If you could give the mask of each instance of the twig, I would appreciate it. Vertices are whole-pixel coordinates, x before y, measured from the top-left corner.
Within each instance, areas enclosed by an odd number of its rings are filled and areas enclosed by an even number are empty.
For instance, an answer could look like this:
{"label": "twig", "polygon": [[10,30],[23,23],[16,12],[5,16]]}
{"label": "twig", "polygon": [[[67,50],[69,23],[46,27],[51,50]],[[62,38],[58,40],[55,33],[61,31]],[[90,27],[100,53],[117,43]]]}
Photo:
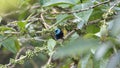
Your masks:
{"label": "twig", "polygon": [[[25,60],[23,59],[27,58],[27,56],[23,56],[23,57],[16,60],[14,61],[17,62],[21,60]],[[11,68],[12,63],[10,63],[6,65],[8,68]]]}
{"label": "twig", "polygon": [[50,26],[45,22],[44,16],[43,18],[43,14],[42,12],[40,16],[41,16],[42,23],[47,30]]}
{"label": "twig", "polygon": [[75,33],[75,30],[73,30],[67,34],[63,39],[67,39],[69,37],[74,33]]}
{"label": "twig", "polygon": [[49,58],[47,64],[48,65],[51,63],[52,57],[54,53],[53,51]]}
{"label": "twig", "polygon": [[108,11],[106,15],[108,15],[115,6],[120,3],[120,0],[118,2],[114,3],[110,9]]}
{"label": "twig", "polygon": [[106,19],[108,18],[109,14],[111,14],[112,9],[117,5],[120,3],[120,0],[119,1],[115,1],[117,2],[115,3],[111,6],[107,12],[104,17],[104,24],[106,24]]}
{"label": "twig", "polygon": [[51,53],[47,62],[43,67],[42,65],[42,68],[46,68],[49,64],[50,65],[51,62],[54,54],[55,52],[54,51],[52,52]]}
{"label": "twig", "polygon": [[[19,51],[18,53],[17,51],[17,54],[15,58],[15,62],[17,62],[26,58],[28,56],[25,56],[21,58],[19,58],[21,54],[29,49],[33,49],[33,47],[32,46],[28,46],[26,47],[22,47]],[[6,65],[10,67],[13,68],[14,68],[16,64],[9,63],[9,64]]]}
{"label": "twig", "polygon": [[109,3],[111,1],[107,0],[109,1],[102,2],[93,6],[91,6],[87,8],[82,9],[74,11],[64,12],[59,12],[53,14],[68,14],[77,13],[89,10],[99,6],[105,4]]}
{"label": "twig", "polygon": [[[29,59],[28,56],[28,55],[23,56],[19,58],[18,58],[20,55],[22,51],[26,50],[27,51],[26,49],[30,49],[32,47],[23,47],[16,56],[15,61],[15,63],[14,64],[10,62],[7,64],[5,65],[9,68],[15,68],[13,67],[17,64],[16,63],[22,60]],[[34,55],[37,54],[46,49],[45,47],[41,48],[38,48],[41,50],[38,51],[34,50]]]}

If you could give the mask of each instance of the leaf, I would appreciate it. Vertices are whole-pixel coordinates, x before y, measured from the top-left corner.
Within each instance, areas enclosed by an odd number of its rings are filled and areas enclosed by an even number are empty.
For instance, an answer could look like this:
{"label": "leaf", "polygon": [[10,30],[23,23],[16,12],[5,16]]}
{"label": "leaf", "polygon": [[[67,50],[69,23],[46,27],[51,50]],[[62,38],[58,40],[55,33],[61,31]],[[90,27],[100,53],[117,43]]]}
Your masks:
{"label": "leaf", "polygon": [[47,43],[48,50],[51,52],[52,52],[56,44],[56,41],[52,39],[49,39]]}
{"label": "leaf", "polygon": [[95,33],[99,31],[100,30],[99,27],[95,26],[97,25],[91,24],[93,25],[88,25],[86,28],[86,32],[89,33]]}
{"label": "leaf", "polygon": [[20,42],[16,39],[18,38],[15,38],[14,42],[15,44],[15,48],[16,46],[17,52],[20,48]]}
{"label": "leaf", "polygon": [[99,37],[103,37],[103,38],[107,36],[108,34],[108,32],[107,25],[102,25],[99,32],[95,34],[95,35]]}
{"label": "leaf", "polygon": [[20,29],[20,31],[25,31],[25,27],[27,23],[26,21],[20,21],[18,22],[17,23],[17,24]]}
{"label": "leaf", "polygon": [[17,51],[16,45],[15,44],[14,37],[9,37],[11,38],[5,39],[6,40],[2,41],[2,45],[9,50],[14,53],[18,52]]}
{"label": "leaf", "polygon": [[2,42],[1,42],[4,37],[4,35],[3,37],[0,33],[0,48],[2,44]]}
{"label": "leaf", "polygon": [[116,7],[118,6],[114,7],[114,9],[120,11],[120,7]]}
{"label": "leaf", "polygon": [[4,26],[0,26],[0,31],[9,31],[7,30],[15,31],[15,30],[9,27]]}
{"label": "leaf", "polygon": [[28,17],[26,16],[30,13],[28,13],[29,11],[25,9],[24,11],[23,9],[19,15],[18,20],[22,20],[26,18]]}
{"label": "leaf", "polygon": [[51,0],[39,0],[40,5],[43,5],[47,2]]}
{"label": "leaf", "polygon": [[69,15],[67,14],[61,14],[57,15],[57,22],[55,23],[59,23],[67,19],[68,17],[69,19]]}
{"label": "leaf", "polygon": [[120,22],[119,24],[120,18],[120,11],[116,17],[115,16],[112,22],[108,23],[109,25],[110,27],[111,25],[110,34],[113,36],[118,36],[120,33],[120,25],[119,27]]}
{"label": "leaf", "polygon": [[102,57],[103,59],[103,57],[113,45],[111,42],[105,42],[101,44],[98,48],[97,50],[96,48],[95,56],[96,60],[100,60]]}
{"label": "leaf", "polygon": [[[90,10],[82,12],[72,14],[76,17],[77,20],[78,18],[77,27],[78,29],[82,29],[82,28],[84,25],[85,23],[86,25],[89,19],[91,14],[92,14],[93,10],[94,9],[90,9]],[[79,9],[82,9],[87,8],[92,5],[93,5],[91,1],[90,3],[86,3],[78,5],[77,4],[74,8],[73,6],[73,11],[75,11]]]}
{"label": "leaf", "polygon": [[81,68],[86,68],[88,62],[91,55],[89,52],[88,54],[81,59]]}
{"label": "leaf", "polygon": [[84,35],[83,38],[90,38],[97,37],[92,33],[88,33]]}
{"label": "leaf", "polygon": [[54,6],[62,4],[67,4],[72,5],[76,4],[70,0],[52,0],[48,2],[43,5],[43,7]]}
{"label": "leaf", "polygon": [[105,7],[97,7],[95,8],[94,8],[89,20],[91,21],[99,19],[101,19],[104,12],[104,11],[101,10]]}
{"label": "leaf", "polygon": [[118,53],[114,53],[112,57],[110,59],[108,63],[106,68],[120,68],[120,51],[119,49]]}
{"label": "leaf", "polygon": [[72,36],[70,38],[70,40],[74,40],[80,37],[79,36],[77,33],[76,33],[72,34]]}
{"label": "leaf", "polygon": [[[77,19],[82,18],[80,19],[84,20],[85,25],[89,19],[89,18],[93,11],[93,9],[90,9],[90,10],[82,12],[76,13],[76,14],[79,18]],[[87,3],[81,4],[75,6],[74,8],[73,6],[73,11],[81,9],[89,8],[88,7],[93,5],[93,3],[91,2]],[[75,17],[76,17],[76,16],[75,15]]]}
{"label": "leaf", "polygon": [[99,43],[100,42],[96,39],[87,39],[79,38],[73,41],[69,42],[68,42],[64,44],[63,43],[64,47],[62,47],[56,50],[56,54],[55,52],[54,56],[55,60],[57,58],[62,58],[68,56],[78,55],[82,53],[84,53],[88,51],[92,48],[94,48],[98,47]]}

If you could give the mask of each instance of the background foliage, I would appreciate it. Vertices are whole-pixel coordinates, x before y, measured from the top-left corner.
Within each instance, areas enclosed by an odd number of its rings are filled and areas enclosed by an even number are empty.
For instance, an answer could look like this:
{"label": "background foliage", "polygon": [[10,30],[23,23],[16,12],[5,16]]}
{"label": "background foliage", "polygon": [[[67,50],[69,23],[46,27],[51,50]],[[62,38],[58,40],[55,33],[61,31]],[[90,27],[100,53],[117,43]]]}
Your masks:
{"label": "background foliage", "polygon": [[[0,0],[0,56],[0,68],[54,68],[106,68],[120,68],[120,22],[119,24],[120,18],[120,1],[118,0]],[[63,31],[64,35],[63,39],[57,40],[55,38],[55,34],[54,30],[56,29],[59,28]]]}

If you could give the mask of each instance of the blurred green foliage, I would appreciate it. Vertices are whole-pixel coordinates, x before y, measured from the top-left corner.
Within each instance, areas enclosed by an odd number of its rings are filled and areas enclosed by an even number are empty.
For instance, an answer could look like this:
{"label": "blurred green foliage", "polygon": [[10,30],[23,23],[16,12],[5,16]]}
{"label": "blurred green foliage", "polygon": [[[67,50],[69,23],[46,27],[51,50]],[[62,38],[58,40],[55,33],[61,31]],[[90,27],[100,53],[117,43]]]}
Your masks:
{"label": "blurred green foliage", "polygon": [[[15,68],[39,68],[43,67],[48,68],[54,67],[55,68],[67,68],[71,67],[71,64],[75,64],[80,68],[120,68],[120,29],[119,25],[120,17],[120,1],[115,1],[115,0],[111,2],[104,0],[81,0],[84,2],[82,3],[81,4],[80,0],[0,0],[0,52],[1,56],[4,55],[8,57],[7,60],[10,60],[11,57],[8,55],[13,54],[14,57],[19,56],[16,58],[9,62],[12,63],[14,60],[14,64],[16,62]],[[59,28],[63,31],[64,35],[63,39],[57,40],[54,38],[55,34],[54,29]],[[6,57],[0,59],[2,63],[2,61],[7,58]],[[20,65],[19,62],[24,62]],[[1,68],[4,65],[0,65]],[[8,65],[9,66],[7,62],[6,65]]]}

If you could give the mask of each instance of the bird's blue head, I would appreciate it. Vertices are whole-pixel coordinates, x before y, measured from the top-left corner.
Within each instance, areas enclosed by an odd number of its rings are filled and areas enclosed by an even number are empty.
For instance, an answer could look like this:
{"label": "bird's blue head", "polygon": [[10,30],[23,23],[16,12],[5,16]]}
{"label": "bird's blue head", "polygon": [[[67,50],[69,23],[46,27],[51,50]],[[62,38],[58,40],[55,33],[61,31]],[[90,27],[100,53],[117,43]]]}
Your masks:
{"label": "bird's blue head", "polygon": [[55,28],[55,32],[56,36],[58,33],[59,35],[61,31],[58,27],[56,30]]}

